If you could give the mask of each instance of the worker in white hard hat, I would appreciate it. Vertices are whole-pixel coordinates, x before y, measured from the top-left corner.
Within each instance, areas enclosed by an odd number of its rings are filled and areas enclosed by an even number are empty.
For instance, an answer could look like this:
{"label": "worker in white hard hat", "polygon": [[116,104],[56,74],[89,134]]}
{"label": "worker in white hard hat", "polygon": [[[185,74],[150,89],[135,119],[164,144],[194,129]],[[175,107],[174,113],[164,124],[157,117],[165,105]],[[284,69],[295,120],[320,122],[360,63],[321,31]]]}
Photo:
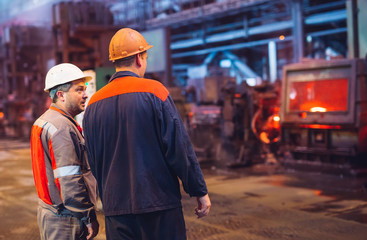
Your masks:
{"label": "worker in white hard hat", "polygon": [[187,133],[178,112],[168,91],[160,82],[144,78],[145,71],[147,66],[147,52],[151,47],[140,33],[130,28],[122,28],[114,35],[110,43],[110,59],[114,64],[116,72],[111,78],[108,84],[93,95],[84,114],[83,126],[85,131],[86,145],[91,169],[97,180],[105,217],[106,235],[108,239],[138,239],[142,240],[151,239],[186,239],[186,229],[182,211],[179,179],[181,180],[184,190],[197,201],[196,214],[200,219],[208,214],[211,205],[203,175],[196,156]]}
{"label": "worker in white hard hat", "polygon": [[86,75],[75,65],[68,63],[62,63],[51,68],[46,75],[45,86],[45,91],[49,93],[52,99],[52,103],[49,109],[34,122],[31,133],[31,147],[33,172],[35,183],[39,198],[39,204],[37,218],[42,240],[91,239],[98,234],[99,226],[96,215],[97,189],[96,181],[91,172],[87,159],[82,130],[74,118],[78,114],[84,111],[86,98],[86,82],[92,78]]}

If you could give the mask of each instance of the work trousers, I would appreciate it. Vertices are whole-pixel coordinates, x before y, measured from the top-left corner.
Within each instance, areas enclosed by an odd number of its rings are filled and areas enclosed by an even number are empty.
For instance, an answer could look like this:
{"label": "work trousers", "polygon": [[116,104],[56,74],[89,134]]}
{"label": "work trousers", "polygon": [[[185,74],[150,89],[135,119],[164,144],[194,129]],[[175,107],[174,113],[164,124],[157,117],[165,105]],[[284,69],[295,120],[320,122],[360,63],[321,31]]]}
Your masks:
{"label": "work trousers", "polygon": [[142,214],[131,214],[112,216],[106,216],[105,218],[106,234],[107,240],[186,240],[186,229],[182,209],[181,207],[172,209],[148,213]]}
{"label": "work trousers", "polygon": [[61,211],[61,213],[59,213],[50,207],[51,208],[45,208],[39,205],[37,216],[39,228],[40,232],[41,240],[85,240],[87,235],[87,229],[82,222],[65,211]]}

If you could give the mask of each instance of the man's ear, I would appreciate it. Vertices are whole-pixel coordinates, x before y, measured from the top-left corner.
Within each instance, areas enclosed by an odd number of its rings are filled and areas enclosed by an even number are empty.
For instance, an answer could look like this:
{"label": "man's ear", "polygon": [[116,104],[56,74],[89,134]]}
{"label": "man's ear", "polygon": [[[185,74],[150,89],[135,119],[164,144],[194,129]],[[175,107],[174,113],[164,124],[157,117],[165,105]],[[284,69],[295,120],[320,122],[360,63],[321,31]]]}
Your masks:
{"label": "man's ear", "polygon": [[59,100],[63,102],[65,101],[65,96],[63,91],[57,91],[56,94]]}
{"label": "man's ear", "polygon": [[141,67],[142,63],[141,65],[141,54],[140,53],[136,55],[136,62],[137,66]]}

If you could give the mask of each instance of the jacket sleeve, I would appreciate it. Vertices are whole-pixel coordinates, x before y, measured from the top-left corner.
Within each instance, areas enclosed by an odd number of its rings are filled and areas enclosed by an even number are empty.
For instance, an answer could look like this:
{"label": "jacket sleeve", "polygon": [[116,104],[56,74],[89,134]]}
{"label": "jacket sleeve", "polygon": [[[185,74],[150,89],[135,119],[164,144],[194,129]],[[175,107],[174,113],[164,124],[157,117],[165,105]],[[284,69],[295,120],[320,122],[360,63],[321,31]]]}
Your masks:
{"label": "jacket sleeve", "polygon": [[161,131],[164,155],[168,164],[181,181],[184,189],[190,196],[201,197],[207,194],[207,189],[202,172],[188,135],[178,112],[170,95],[162,104],[162,108]]}
{"label": "jacket sleeve", "polygon": [[64,206],[73,213],[73,215],[87,224],[96,220],[96,216],[93,204],[89,196],[87,187],[83,177],[84,166],[82,161],[83,151],[81,147],[76,134],[73,129],[61,129],[52,136],[49,142],[49,148],[55,181],[58,186]]}

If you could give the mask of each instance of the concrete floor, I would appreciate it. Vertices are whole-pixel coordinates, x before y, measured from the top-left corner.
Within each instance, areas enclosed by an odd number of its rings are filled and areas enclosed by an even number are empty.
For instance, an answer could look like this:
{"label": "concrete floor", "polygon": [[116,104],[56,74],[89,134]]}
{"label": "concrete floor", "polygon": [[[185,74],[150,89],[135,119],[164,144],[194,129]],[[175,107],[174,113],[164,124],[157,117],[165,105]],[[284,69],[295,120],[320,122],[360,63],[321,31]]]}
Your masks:
{"label": "concrete floor", "polygon": [[[204,239],[217,240],[221,239],[226,240],[252,239],[254,240],[277,239],[281,240],[294,239],[310,240],[331,239],[335,240],[348,239],[358,240],[367,239],[367,198],[364,186],[366,181],[362,178],[344,178],[337,176],[289,171],[275,165],[256,165],[250,168],[229,169],[213,167],[211,163],[203,165],[204,173],[212,202],[212,209],[210,215],[203,219],[195,219],[194,210],[196,201],[184,194],[182,199],[187,229],[188,240]],[[29,144],[24,142],[5,140],[0,140],[0,239],[13,240],[39,239],[38,230],[36,219],[37,198],[32,175]],[[100,233],[95,239],[105,239],[103,215],[101,210],[98,215],[101,224]]]}

